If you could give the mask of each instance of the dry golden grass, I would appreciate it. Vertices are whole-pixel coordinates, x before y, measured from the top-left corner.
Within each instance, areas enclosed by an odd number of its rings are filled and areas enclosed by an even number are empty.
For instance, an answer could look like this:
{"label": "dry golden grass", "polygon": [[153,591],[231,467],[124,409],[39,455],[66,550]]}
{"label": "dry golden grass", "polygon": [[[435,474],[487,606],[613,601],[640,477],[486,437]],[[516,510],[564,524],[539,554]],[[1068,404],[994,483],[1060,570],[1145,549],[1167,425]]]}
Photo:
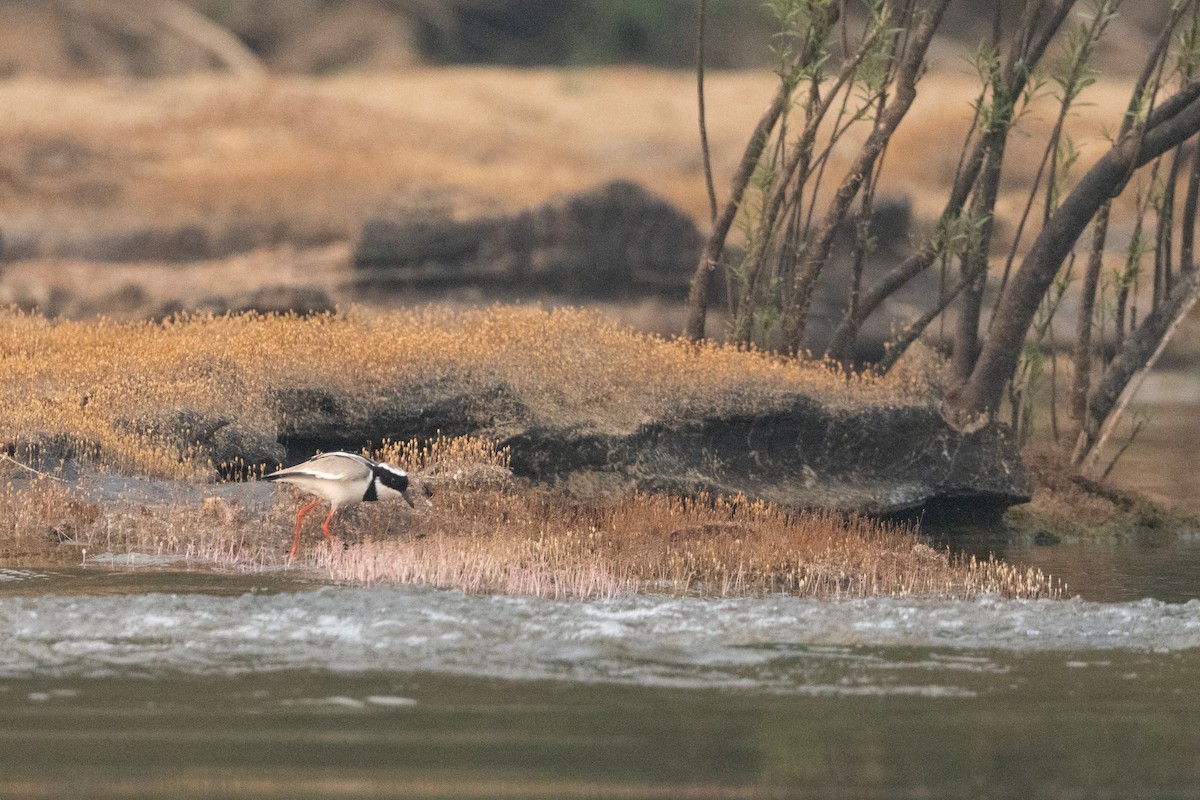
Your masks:
{"label": "dry golden grass", "polygon": [[[681,499],[633,494],[603,506],[581,505],[549,492],[514,483],[507,475],[505,453],[478,439],[459,438],[389,445],[372,454],[411,469],[420,501],[415,512],[399,505],[369,504],[336,518],[337,545],[327,546],[311,519],[298,566],[326,579],[363,583],[402,582],[468,591],[583,599],[646,591],[719,596],[781,594],[826,598],[920,595],[969,598],[984,593],[1023,598],[1060,597],[1064,587],[1046,575],[997,562],[955,559],[922,543],[911,529],[830,514],[790,512],[740,497]],[[98,502],[63,482],[42,479],[18,490],[12,482],[0,496],[0,544],[7,553],[41,554],[43,562],[100,553],[182,556],[200,565],[248,572],[286,568],[292,515],[297,505],[290,491],[280,489],[267,507],[214,497],[170,503]]]}
{"label": "dry golden grass", "polygon": [[248,437],[274,442],[287,423],[276,400],[282,392],[311,388],[338,398],[349,426],[385,409],[441,398],[481,397],[500,388],[523,406],[528,423],[585,427],[604,432],[631,431],[646,421],[688,415],[773,410],[803,392],[828,403],[888,404],[928,402],[919,388],[901,380],[847,379],[822,364],[786,360],[712,344],[696,346],[637,333],[590,312],[496,307],[466,312],[432,308],[383,314],[358,310],[310,318],[252,315],[188,318],[163,322],[51,322],[38,316],[12,312],[0,314],[0,441],[21,452],[57,450],[122,473],[169,478],[204,479],[217,467],[177,428],[180,414],[225,421]]}
{"label": "dry golden grass", "polygon": [[996,561],[962,561],[922,545],[914,532],[861,518],[844,519],[829,513],[793,513],[740,497],[683,499],[634,494],[602,507],[574,506],[557,497],[530,493],[469,492],[458,496],[457,507],[444,515],[433,515],[416,536],[369,540],[357,548],[318,550],[316,562],[334,578],[370,583],[384,581],[422,584],[466,590],[555,597],[609,597],[642,589],[721,596],[780,593],[827,598],[912,595],[962,597],[991,593],[1012,597],[1059,597],[1063,588],[1039,571],[1024,571]]}
{"label": "dry golden grass", "polygon": [[[21,452],[58,447],[84,464],[83,470],[192,481],[210,480],[215,466],[171,424],[183,410],[274,438],[285,423],[272,399],[282,388],[311,387],[332,393],[353,416],[398,401],[415,386],[458,394],[501,386],[524,405],[534,422],[616,428],[674,414],[760,412],[803,392],[829,403],[884,404],[928,402],[914,385],[846,378],[821,364],[789,361],[717,345],[696,346],[635,333],[590,312],[500,308],[462,313],[433,308],[387,314],[362,312],[310,318],[253,315],[175,320],[164,323],[54,322],[18,312],[0,315],[0,437]],[[336,519],[335,530],[352,546],[329,551],[311,519],[302,552],[308,566],[335,580],[414,582],[477,591],[587,597],[647,589],[734,594],[783,592],[825,597],[895,594],[1057,596],[1051,579],[996,563],[960,563],[919,543],[914,533],[864,520],[794,513],[738,498],[674,499],[633,494],[601,506],[581,505],[554,493],[512,483],[504,454],[479,439],[441,439],[426,443],[382,443],[374,455],[409,469],[419,496],[433,493],[417,510],[368,503]],[[83,549],[99,552],[175,555],[236,569],[270,569],[284,566],[296,500],[284,489],[263,507],[261,485],[246,484],[244,499],[220,486],[200,500],[150,502],[90,495],[73,484],[48,478],[33,480],[10,461],[8,486],[0,497],[0,545],[7,550]]]}
{"label": "dry golden grass", "polygon": [[[693,75],[634,69],[524,70],[415,69],[400,75],[238,82],[211,77],[144,83],[57,83],[24,79],[0,82],[0,171],[13,178],[0,186],[6,234],[31,230],[51,244],[139,226],[202,225],[207,231],[251,221],[285,221],[351,239],[367,214],[436,205],[453,214],[509,210],[615,178],[636,179],[704,221],[708,213],[696,143]],[[284,423],[272,399],[281,386],[321,387],[368,409],[403,400],[408,387],[507,387],[531,409],[560,423],[629,428],[651,416],[692,410],[770,409],[796,390],[818,394],[827,402],[927,403],[920,381],[844,382],[820,365],[792,364],[716,347],[695,348],[638,335],[579,312],[485,311],[462,314],[425,310],[384,316],[360,311],[307,321],[288,318],[197,319],[173,324],[61,323],[12,314],[0,316],[0,442],[70,450],[107,469],[156,477],[206,479],[215,465],[165,428],[180,409],[226,419],[273,440]],[[930,75],[890,154],[883,193],[911,195],[917,215],[937,215],[976,91],[964,65],[944,63]],[[709,132],[719,186],[723,185],[775,83],[766,72],[708,75]],[[98,515],[115,535],[144,524],[146,547],[212,547],[251,552],[257,539],[222,539],[238,510],[215,502],[206,507],[115,518],[103,507]],[[187,295],[244,287],[296,277],[276,270],[295,261],[287,253],[189,272]],[[143,280],[136,267],[67,265],[48,259],[30,281],[110,292]],[[1101,81],[1076,119],[1079,134],[1100,143],[1100,122],[1124,105],[1123,89]],[[1024,180],[1037,150],[1037,142],[1015,136],[1010,157]],[[48,484],[31,507],[48,516],[73,501]],[[831,176],[852,157],[855,133],[831,155]],[[334,286],[347,264],[338,256],[317,285]],[[280,505],[266,527],[286,533],[289,511]],[[1021,179],[1006,187],[1005,210],[1017,209]],[[631,497],[628,510],[661,501]],[[272,538],[258,560],[276,557]]]}
{"label": "dry golden grass", "polygon": [[20,555],[26,564],[41,565],[70,562],[84,563],[86,558],[100,554],[138,554],[156,556],[177,556],[203,567],[221,566],[244,570],[267,569],[279,566],[287,555],[278,545],[285,539],[289,515],[285,506],[274,507],[267,512],[250,510],[212,497],[193,504],[178,503],[144,504],[97,498],[64,482],[44,478],[24,487],[10,482],[0,494],[0,552]]}
{"label": "dry golden grass", "polygon": [[[400,74],[319,79],[277,78],[256,82],[207,77],[126,84],[21,80],[0,82],[0,101],[15,111],[0,122],[0,164],[16,179],[0,187],[0,206],[12,227],[33,226],[58,237],[134,226],[197,223],[211,229],[246,219],[286,219],[353,236],[363,216],[383,209],[441,205],[451,212],[512,209],[536,203],[559,191],[577,191],[617,177],[638,180],[699,215],[704,203],[688,75],[633,69],[577,70],[413,69]],[[714,77],[713,103],[723,106],[711,129],[719,165],[731,167],[756,105],[772,91],[770,74]]]}
{"label": "dry golden grass", "polygon": [[[638,180],[705,223],[708,217],[695,119],[694,77],[689,73],[626,68],[587,69],[419,68],[396,74],[246,81],[208,76],[138,83],[63,82],[23,79],[0,82],[0,103],[9,111],[0,122],[0,167],[11,179],[0,184],[0,206],[9,230],[35,229],[53,242],[97,232],[192,223],[213,231],[249,220],[286,221],[352,239],[362,218],[378,211],[442,206],[451,213],[510,210],[534,204],[557,192],[577,191],[617,178]],[[965,59],[942,58],[922,80],[917,100],[891,145],[881,192],[911,198],[918,217],[937,218],[953,174],[978,85]],[[772,95],[776,78],[768,72],[713,72],[706,77],[709,135],[718,187],[723,187],[737,164],[748,134]],[[1014,225],[1055,107],[1047,94],[1021,122],[1025,135],[1013,136],[1005,162],[1010,173],[997,213]],[[1126,84],[1101,77],[1069,120],[1071,133],[1082,150],[1081,169],[1106,148],[1105,129],[1116,126],[1128,98]],[[870,128],[858,125],[831,154],[828,175],[841,176]],[[827,195],[837,187],[830,178],[822,188]]]}

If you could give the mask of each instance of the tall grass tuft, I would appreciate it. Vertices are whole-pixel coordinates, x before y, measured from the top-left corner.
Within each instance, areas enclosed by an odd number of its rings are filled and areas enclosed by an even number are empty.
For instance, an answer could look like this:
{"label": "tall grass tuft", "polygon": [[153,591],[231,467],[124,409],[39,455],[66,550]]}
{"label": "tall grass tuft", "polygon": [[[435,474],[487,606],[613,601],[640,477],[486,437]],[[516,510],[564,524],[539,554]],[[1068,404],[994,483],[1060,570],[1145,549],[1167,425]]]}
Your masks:
{"label": "tall grass tuft", "polygon": [[[90,553],[134,553],[177,557],[201,567],[248,571],[296,570],[337,581],[360,583],[399,582],[478,592],[585,599],[648,591],[708,596],[789,595],[824,598],[914,595],[967,598],[987,593],[1020,598],[1060,597],[1065,587],[1047,575],[996,561],[964,560],[926,546],[911,528],[827,513],[788,510],[742,497],[683,499],[635,493],[601,505],[579,503],[553,491],[513,481],[506,470],[507,454],[476,438],[441,438],[429,443],[388,443],[373,453],[410,468],[419,500],[414,511],[398,504],[365,504],[335,518],[336,545],[328,546],[311,520],[298,563],[288,562],[291,525],[299,500],[290,489],[276,488],[265,503],[229,495],[150,503],[95,500],[66,482],[43,477],[19,489],[13,481],[0,494],[0,552],[38,554],[46,561],[81,561]],[[261,500],[260,483],[240,485]]]}
{"label": "tall grass tuft", "polygon": [[449,513],[435,513],[406,536],[389,539],[369,538],[356,548],[315,550],[315,563],[333,578],[367,583],[388,582],[415,583],[463,590],[581,598],[607,597],[642,590],[710,596],[732,596],[782,594],[826,598],[920,595],[969,598],[987,593],[1026,598],[1060,597],[1064,587],[1048,576],[996,561],[957,558],[923,544],[911,528],[889,525],[865,518],[789,511],[743,497],[682,499],[634,493],[605,506],[582,506],[542,492],[470,492],[458,494]]}

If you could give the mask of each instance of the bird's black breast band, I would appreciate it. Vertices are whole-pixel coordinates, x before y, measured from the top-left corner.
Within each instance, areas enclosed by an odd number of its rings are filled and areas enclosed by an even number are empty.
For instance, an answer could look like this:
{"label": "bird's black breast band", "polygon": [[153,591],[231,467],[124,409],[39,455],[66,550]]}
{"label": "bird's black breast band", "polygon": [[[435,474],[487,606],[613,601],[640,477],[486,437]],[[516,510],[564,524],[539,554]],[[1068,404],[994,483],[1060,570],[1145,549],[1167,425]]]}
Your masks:
{"label": "bird's black breast band", "polygon": [[378,501],[378,496],[376,487],[377,475],[373,475],[363,496],[363,501]]}

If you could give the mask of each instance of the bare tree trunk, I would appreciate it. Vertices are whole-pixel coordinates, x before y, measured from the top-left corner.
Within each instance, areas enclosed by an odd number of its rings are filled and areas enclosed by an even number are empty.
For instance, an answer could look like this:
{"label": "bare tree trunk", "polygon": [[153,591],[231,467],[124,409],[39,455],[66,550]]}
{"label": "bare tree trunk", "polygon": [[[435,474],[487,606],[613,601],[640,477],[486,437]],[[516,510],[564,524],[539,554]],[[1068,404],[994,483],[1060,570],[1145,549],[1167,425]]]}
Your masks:
{"label": "bare tree trunk", "polygon": [[1175,198],[1179,169],[1182,162],[1182,145],[1176,148],[1171,158],[1167,180],[1164,184],[1163,195],[1156,213],[1156,257],[1155,262],[1156,272],[1153,309],[1168,295],[1174,280],[1174,242]]}
{"label": "bare tree trunk", "polygon": [[972,276],[965,284],[954,336],[951,368],[957,382],[965,380],[973,367],[979,346],[978,335],[987,277],[990,244],[1005,148],[1010,125],[1007,120],[1002,129],[988,133],[989,145],[987,159],[972,204],[972,210],[981,223],[979,240],[967,251],[960,265],[963,277]]}
{"label": "bare tree trunk", "polygon": [[[878,34],[874,29],[851,58],[847,59],[833,84],[821,100],[817,82],[813,81],[805,126],[790,152],[763,210],[762,235],[758,237],[746,259],[745,287],[739,304],[735,340],[749,344],[752,327],[751,317],[764,265],[770,254],[770,235],[789,200],[799,210],[798,204],[805,178],[811,164],[811,158],[819,127],[839,94],[861,64]],[[789,220],[786,240],[798,240],[801,235],[800,217]],[[804,53],[801,58],[810,59],[812,54]]]}
{"label": "bare tree trunk", "polygon": [[1090,387],[1091,372],[1093,319],[1100,274],[1103,266],[1103,257],[1112,202],[1105,202],[1096,214],[1093,230],[1093,241],[1082,283],[1080,304],[1076,325],[1076,337],[1072,358],[1074,367],[1069,406],[1070,417],[1082,428],[1087,414],[1087,399]]}
{"label": "bare tree trunk", "polygon": [[1193,146],[1191,156],[1191,167],[1189,172],[1183,212],[1180,251],[1180,270],[1182,274],[1186,275],[1195,269],[1194,253],[1195,227],[1200,196],[1200,148]]}
{"label": "bare tree trunk", "polygon": [[[1043,6],[1041,1],[1026,0],[1017,34],[1019,41],[1015,41],[1010,49],[1004,77],[994,72],[990,77],[992,95],[990,127],[983,135],[986,157],[979,184],[975,190],[971,208],[972,218],[980,221],[979,234],[960,257],[960,271],[963,281],[962,298],[955,324],[951,356],[951,372],[956,383],[964,381],[973,367],[979,347],[979,333],[995,217],[995,204],[998,193],[1006,142],[1014,121],[1016,97],[1004,79],[1012,69],[1014,56],[1023,49]],[[1002,40],[1002,4],[997,3],[993,12],[992,48],[999,53]]]}
{"label": "bare tree trunk", "polygon": [[[1076,340],[1073,352],[1074,372],[1070,396],[1069,414],[1081,432],[1088,424],[1088,397],[1090,392],[1093,350],[1092,337],[1096,298],[1103,261],[1112,201],[1108,200],[1100,208],[1094,220],[1092,244],[1082,286],[1076,329]],[[1128,135],[1133,126],[1140,100],[1154,73],[1159,56],[1164,53],[1178,17],[1173,17],[1161,34],[1136,83],[1124,118],[1118,134],[1118,140]],[[1119,342],[1123,335],[1123,300],[1115,326],[1115,336]],[[1176,13],[1182,15],[1184,9],[1180,8]]]}
{"label": "bare tree trunk", "polygon": [[1041,231],[997,308],[996,319],[971,376],[952,399],[952,407],[961,418],[994,411],[1000,402],[1005,384],[1013,373],[1027,333],[1038,307],[1067,255],[1087,225],[1107,200],[1119,193],[1135,170],[1200,131],[1200,82],[1191,82],[1153,111],[1142,130],[1135,129],[1124,136],[1086,173]]}
{"label": "bare tree trunk", "polygon": [[716,219],[704,246],[698,263],[691,280],[688,301],[688,313],[683,336],[692,341],[698,341],[704,338],[708,303],[708,289],[711,275],[723,252],[727,236],[740,206],[743,196],[771,133],[785,109],[790,95],[786,86],[781,85],[767,110],[760,119],[751,136],[738,167],[732,179],[731,196]]}
{"label": "bare tree trunk", "polygon": [[[852,257],[851,282],[847,300],[847,314],[852,315],[857,314],[866,255],[871,245],[870,229],[872,218],[876,182],[882,163],[882,158],[872,171],[867,173],[863,188],[863,195],[855,226],[855,239]],[[851,366],[850,360],[848,356],[841,361],[844,370],[849,374]]]}
{"label": "bare tree trunk", "polygon": [[[826,357],[836,361],[845,361],[853,347],[861,324],[888,298],[913,278],[931,266],[938,256],[940,243],[935,237],[919,251],[910,255],[867,291],[860,293],[858,306],[855,313],[846,313],[839,324],[826,351]],[[946,224],[960,214],[983,162],[983,148],[979,146],[952,188],[951,195],[939,221],[940,225]]]}
{"label": "bare tree trunk", "polygon": [[699,0],[698,12],[697,53],[696,57],[698,121],[703,168],[710,209],[710,224],[716,221],[718,211],[712,171],[710,149],[708,142],[704,84],[705,68],[706,6],[706,0]]}
{"label": "bare tree trunk", "polygon": [[[951,352],[951,373],[957,383],[965,380],[973,367],[979,348],[978,332],[987,278],[986,266],[988,262],[986,253],[975,253],[960,265],[960,271],[963,278],[963,289],[957,315],[954,319],[954,334]],[[973,276],[970,280],[966,280],[967,275]]]}
{"label": "bare tree trunk", "polygon": [[[1136,294],[1137,275],[1140,268],[1141,246],[1146,209],[1150,201],[1150,191],[1143,196],[1139,196],[1136,205],[1135,221],[1131,236],[1131,242],[1137,244],[1136,249],[1132,243],[1126,255],[1126,261],[1117,293],[1115,309],[1113,317],[1114,327],[1114,350],[1118,351],[1122,348],[1127,327],[1127,316],[1130,310],[1131,287],[1134,300],[1133,320],[1128,327],[1136,326]],[[1149,183],[1152,187],[1156,179],[1160,161],[1156,160],[1151,172]]]}

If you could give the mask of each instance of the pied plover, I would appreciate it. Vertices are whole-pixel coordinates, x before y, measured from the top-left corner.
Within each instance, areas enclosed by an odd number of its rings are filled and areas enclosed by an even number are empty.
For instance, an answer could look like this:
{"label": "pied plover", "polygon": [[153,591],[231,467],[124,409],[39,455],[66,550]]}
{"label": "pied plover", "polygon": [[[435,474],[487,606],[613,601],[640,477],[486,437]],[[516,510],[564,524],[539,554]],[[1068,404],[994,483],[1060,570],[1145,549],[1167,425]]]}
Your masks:
{"label": "pied plover", "polygon": [[322,526],[325,537],[332,543],[329,527],[330,521],[339,508],[356,503],[403,498],[411,508],[414,504],[408,492],[409,478],[404,470],[351,453],[338,451],[317,455],[300,464],[265,475],[264,479],[292,484],[301,490],[318,498],[301,509],[298,514],[291,558],[294,559],[298,551],[302,519],[307,512],[323,501],[331,503],[330,511]]}

